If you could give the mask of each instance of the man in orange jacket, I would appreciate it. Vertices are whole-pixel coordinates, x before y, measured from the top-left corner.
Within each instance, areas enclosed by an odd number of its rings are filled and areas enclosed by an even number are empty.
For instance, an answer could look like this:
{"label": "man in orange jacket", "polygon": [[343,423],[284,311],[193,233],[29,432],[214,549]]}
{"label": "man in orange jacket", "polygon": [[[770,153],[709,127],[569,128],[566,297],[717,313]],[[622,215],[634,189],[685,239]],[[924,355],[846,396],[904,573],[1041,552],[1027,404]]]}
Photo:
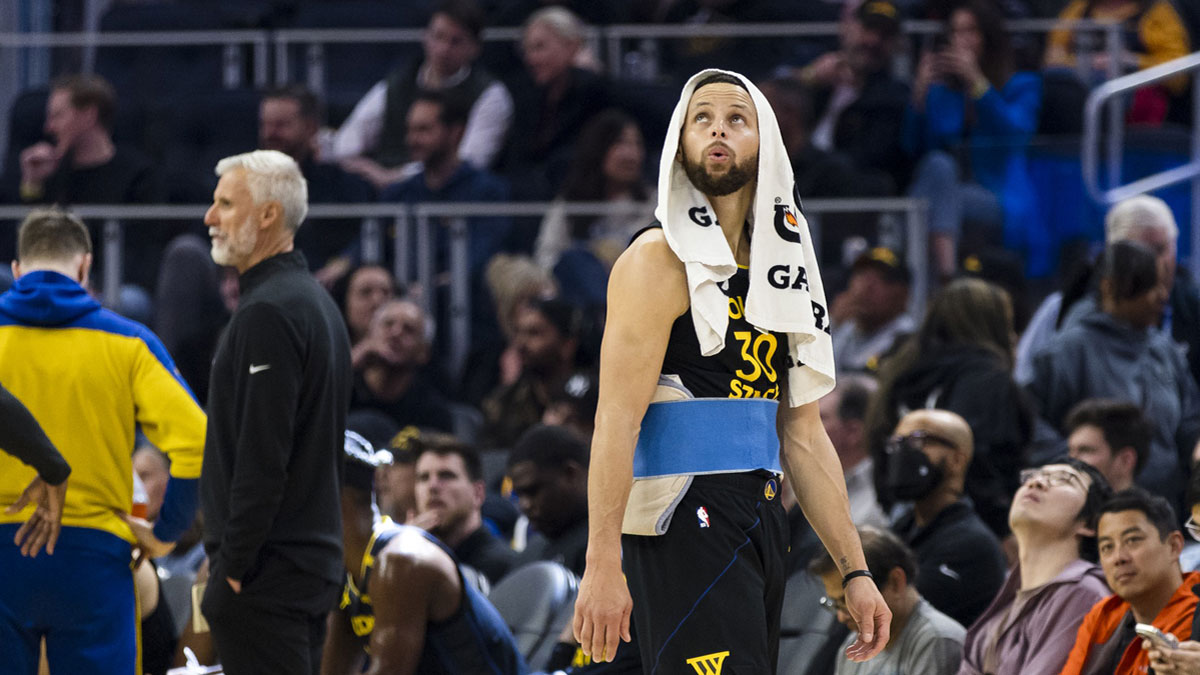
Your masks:
{"label": "man in orange jacket", "polygon": [[1130,674],[1147,672],[1149,663],[1147,654],[1133,629],[1136,623],[1150,624],[1185,641],[1189,637],[1197,599],[1190,589],[1200,581],[1200,573],[1182,574],[1179,562],[1183,541],[1173,509],[1166,500],[1135,487],[1118,493],[1102,507],[1097,529],[1100,562],[1109,585],[1116,593],[1097,603],[1083,620],[1062,675]]}

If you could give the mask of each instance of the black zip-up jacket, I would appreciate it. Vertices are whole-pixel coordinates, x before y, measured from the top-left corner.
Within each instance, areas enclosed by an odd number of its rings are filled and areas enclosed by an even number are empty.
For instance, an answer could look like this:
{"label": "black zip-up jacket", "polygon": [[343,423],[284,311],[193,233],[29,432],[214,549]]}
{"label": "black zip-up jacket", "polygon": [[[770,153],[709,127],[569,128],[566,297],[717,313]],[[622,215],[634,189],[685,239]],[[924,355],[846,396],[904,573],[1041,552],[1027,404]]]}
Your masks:
{"label": "black zip-up jacket", "polygon": [[309,573],[339,584],[343,574],[342,531],[339,502],[342,448],[351,383],[349,341],[344,323],[331,297],[313,280],[299,251],[269,257],[245,272],[240,279],[240,304],[219,342],[213,363],[208,402],[208,428],[201,484],[201,503],[205,519],[205,546],[214,567],[214,578],[228,577],[250,584],[265,555],[280,555]]}

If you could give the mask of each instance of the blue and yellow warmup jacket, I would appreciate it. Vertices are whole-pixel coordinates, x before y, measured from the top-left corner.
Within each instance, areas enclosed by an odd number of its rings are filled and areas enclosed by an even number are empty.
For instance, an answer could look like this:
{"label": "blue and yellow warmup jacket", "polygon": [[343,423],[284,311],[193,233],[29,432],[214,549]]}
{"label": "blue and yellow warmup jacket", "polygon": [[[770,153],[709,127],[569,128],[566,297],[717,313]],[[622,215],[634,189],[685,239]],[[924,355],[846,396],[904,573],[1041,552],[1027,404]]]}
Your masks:
{"label": "blue and yellow warmup jacket", "polygon": [[[54,271],[35,271],[20,277],[9,291],[0,296],[0,381],[29,409],[72,468],[62,525],[101,529],[133,543],[132,532],[116,512],[130,512],[132,499],[132,453],[138,424],[148,439],[169,456],[171,476],[155,533],[161,540],[174,541],[189,526],[194,516],[207,420],[159,339],[144,326],[102,308],[77,282]],[[14,502],[35,475],[34,470],[5,454],[0,454],[0,505]],[[0,514],[0,523],[25,521],[33,507],[13,515]]]}

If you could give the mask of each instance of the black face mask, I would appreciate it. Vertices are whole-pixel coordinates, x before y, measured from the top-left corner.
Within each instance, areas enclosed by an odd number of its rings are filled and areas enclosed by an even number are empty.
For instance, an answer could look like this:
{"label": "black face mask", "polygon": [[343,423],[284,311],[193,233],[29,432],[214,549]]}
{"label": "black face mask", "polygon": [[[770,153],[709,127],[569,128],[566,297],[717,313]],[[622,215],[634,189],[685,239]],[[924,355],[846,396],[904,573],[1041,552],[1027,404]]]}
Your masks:
{"label": "black face mask", "polygon": [[941,484],[945,474],[942,467],[935,465],[921,449],[920,441],[910,437],[889,440],[887,448],[887,488],[895,499],[903,501],[917,501],[928,495]]}

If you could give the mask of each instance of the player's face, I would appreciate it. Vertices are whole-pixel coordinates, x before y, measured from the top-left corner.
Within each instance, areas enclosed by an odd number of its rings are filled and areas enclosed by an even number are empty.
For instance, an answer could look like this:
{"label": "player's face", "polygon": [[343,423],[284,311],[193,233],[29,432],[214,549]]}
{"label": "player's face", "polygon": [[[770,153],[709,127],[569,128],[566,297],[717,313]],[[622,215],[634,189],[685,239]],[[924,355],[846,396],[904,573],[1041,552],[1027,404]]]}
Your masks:
{"label": "player's face", "polygon": [[423,46],[427,62],[441,77],[449,77],[474,61],[479,52],[479,45],[469,32],[463,27],[444,14],[438,13],[433,16],[424,37]]}
{"label": "player's face", "polygon": [[287,98],[268,98],[261,103],[259,118],[259,142],[260,148],[280,151],[301,162],[309,153],[317,127],[302,117],[299,104],[296,100]]}
{"label": "player's face", "polygon": [[709,196],[724,196],[737,191],[757,179],[759,141],[758,120],[752,99],[746,90],[733,84],[719,83],[705,86],[695,91],[689,103],[680,144],[684,168],[690,180],[700,191]]}
{"label": "player's face", "polygon": [[214,194],[213,203],[205,214],[204,222],[208,226],[212,244],[211,255],[216,264],[236,267],[241,271],[248,265],[257,243],[257,219],[254,213],[253,199],[246,181],[245,170],[240,168],[226,172],[220,179]]}
{"label": "player's face", "polygon": [[435,534],[451,531],[469,516],[472,511],[479,509],[482,503],[482,486],[471,481],[467,474],[462,458],[456,454],[440,455],[427,451],[418,460],[416,467],[416,488],[417,510],[420,515],[433,511],[437,516],[437,525],[430,531]]}

